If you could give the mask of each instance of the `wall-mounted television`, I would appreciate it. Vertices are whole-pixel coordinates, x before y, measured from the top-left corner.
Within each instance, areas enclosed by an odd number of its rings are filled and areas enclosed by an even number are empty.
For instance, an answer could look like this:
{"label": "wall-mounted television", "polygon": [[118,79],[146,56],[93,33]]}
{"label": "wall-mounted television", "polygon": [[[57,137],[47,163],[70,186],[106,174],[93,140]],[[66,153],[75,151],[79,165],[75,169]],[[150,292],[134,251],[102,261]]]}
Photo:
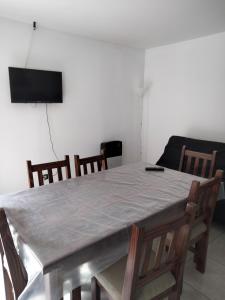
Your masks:
{"label": "wall-mounted television", "polygon": [[62,72],[51,71],[39,70],[23,68],[9,67],[9,76],[11,96],[11,102],[14,103],[63,103],[62,86]]}

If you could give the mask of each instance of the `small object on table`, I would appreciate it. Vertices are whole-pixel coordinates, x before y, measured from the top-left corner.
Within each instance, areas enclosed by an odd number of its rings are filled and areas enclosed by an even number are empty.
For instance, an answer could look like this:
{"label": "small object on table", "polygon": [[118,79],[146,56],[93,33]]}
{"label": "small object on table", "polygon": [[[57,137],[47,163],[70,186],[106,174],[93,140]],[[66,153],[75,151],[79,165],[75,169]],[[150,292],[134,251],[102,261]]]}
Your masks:
{"label": "small object on table", "polygon": [[145,171],[159,171],[163,172],[164,170],[164,168],[162,167],[147,167],[146,166]]}

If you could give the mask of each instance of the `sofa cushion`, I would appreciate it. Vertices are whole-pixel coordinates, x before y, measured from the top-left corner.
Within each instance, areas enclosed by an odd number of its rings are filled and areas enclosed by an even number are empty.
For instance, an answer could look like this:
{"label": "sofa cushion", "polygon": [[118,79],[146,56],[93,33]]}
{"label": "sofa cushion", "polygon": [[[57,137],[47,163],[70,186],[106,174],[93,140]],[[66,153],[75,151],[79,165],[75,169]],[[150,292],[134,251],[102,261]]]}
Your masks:
{"label": "sofa cushion", "polygon": [[214,218],[213,220],[217,223],[221,225],[225,226],[225,199],[221,200],[217,201],[217,202],[214,214]]}

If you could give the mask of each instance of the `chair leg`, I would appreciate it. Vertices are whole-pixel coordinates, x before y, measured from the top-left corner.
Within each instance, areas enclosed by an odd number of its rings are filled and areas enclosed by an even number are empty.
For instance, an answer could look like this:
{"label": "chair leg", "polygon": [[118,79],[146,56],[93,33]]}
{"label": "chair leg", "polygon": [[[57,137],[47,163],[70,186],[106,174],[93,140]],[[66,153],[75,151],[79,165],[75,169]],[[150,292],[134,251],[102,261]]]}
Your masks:
{"label": "chair leg", "polygon": [[197,262],[197,253],[198,255],[196,248],[196,244],[195,246],[195,250],[193,258],[194,263],[196,264]]}
{"label": "chair leg", "polygon": [[196,253],[194,257],[194,260],[196,264],[196,268],[199,272],[204,273],[205,273],[207,257],[208,243],[208,234],[205,234],[196,244]]}
{"label": "chair leg", "polygon": [[183,286],[184,280],[183,279],[184,275],[184,271],[183,270],[182,278],[180,286],[180,294],[182,294],[183,290]]}
{"label": "chair leg", "polygon": [[95,277],[93,277],[91,281],[91,286],[92,296],[92,300],[100,300],[101,296],[100,293],[101,295],[100,286],[99,287],[98,283]]}
{"label": "chair leg", "polygon": [[71,300],[81,300],[81,287],[78,287],[72,290],[72,295]]}

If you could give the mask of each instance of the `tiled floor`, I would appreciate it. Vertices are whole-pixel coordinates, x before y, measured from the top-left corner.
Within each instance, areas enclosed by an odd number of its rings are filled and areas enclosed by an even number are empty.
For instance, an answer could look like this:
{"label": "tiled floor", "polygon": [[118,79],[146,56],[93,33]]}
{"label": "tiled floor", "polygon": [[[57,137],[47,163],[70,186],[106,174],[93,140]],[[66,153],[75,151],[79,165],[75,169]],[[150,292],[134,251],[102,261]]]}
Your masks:
{"label": "tiled floor", "polygon": [[[213,224],[210,235],[210,242],[209,246],[207,266],[206,273],[203,275],[195,270],[192,260],[191,254],[188,255],[185,271],[183,292],[182,295],[181,300],[225,300],[225,227],[220,227]],[[91,298],[90,286],[84,286],[82,293],[82,300],[90,300]],[[102,300],[108,300],[105,295],[102,295]]]}

